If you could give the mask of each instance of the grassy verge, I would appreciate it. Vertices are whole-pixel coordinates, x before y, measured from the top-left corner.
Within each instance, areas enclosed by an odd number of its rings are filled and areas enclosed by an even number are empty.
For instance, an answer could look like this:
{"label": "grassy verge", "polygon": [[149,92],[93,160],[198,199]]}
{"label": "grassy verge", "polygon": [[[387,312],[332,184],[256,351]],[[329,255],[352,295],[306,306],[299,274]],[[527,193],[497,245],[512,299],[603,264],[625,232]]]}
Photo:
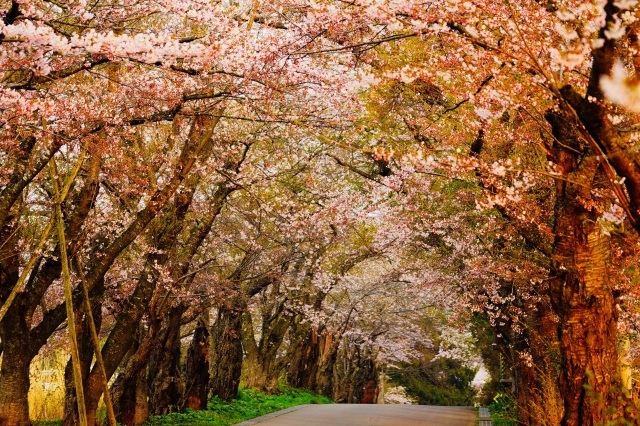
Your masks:
{"label": "grassy verge", "polygon": [[507,394],[500,393],[494,398],[494,402],[488,407],[491,413],[491,418],[493,426],[517,426],[517,412],[515,402]]}
{"label": "grassy verge", "polygon": [[[298,389],[288,388],[282,388],[280,394],[272,395],[248,389],[240,389],[238,398],[229,402],[215,398],[208,402],[207,410],[199,411],[187,410],[183,412],[170,414],[162,416],[152,416],[146,424],[150,426],[169,426],[173,425],[188,426],[227,426],[287,408],[299,405],[310,404],[323,404],[334,403],[329,398]],[[54,421],[40,421],[32,422],[36,426],[53,426],[60,425],[60,420]]]}
{"label": "grassy verge", "polygon": [[211,426],[223,426],[232,425],[250,419],[294,406],[306,404],[322,404],[333,403],[329,398],[298,389],[285,388],[279,395],[271,395],[248,389],[240,389],[239,397],[231,402],[227,402],[214,398],[208,404],[207,410],[199,411],[188,410],[181,413],[174,413],[163,416],[155,416],[150,418],[147,424],[155,426],[183,425],[194,426],[204,425]]}

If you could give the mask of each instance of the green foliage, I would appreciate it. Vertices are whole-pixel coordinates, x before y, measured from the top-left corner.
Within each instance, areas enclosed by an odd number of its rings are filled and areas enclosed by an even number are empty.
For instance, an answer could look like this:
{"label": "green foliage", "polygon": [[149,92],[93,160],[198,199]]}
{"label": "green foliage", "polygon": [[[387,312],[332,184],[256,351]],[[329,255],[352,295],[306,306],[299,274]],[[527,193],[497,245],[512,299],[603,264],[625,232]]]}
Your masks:
{"label": "green foliage", "polygon": [[517,410],[515,402],[509,395],[502,393],[498,393],[494,398],[493,403],[488,407],[491,413],[492,423],[495,426],[515,426],[518,424],[517,420]]}
{"label": "green foliage", "polygon": [[482,358],[485,367],[489,374],[490,378],[483,386],[481,394],[478,402],[482,405],[490,405],[496,396],[501,392],[502,388],[499,378],[500,352],[493,349],[492,345],[495,341],[495,334],[491,328],[488,320],[484,315],[476,314],[471,318],[470,327],[471,331],[476,341],[476,345]]}
{"label": "green foliage", "polygon": [[215,398],[208,402],[207,410],[199,411],[188,410],[184,412],[152,417],[148,421],[147,425],[189,425],[193,426],[200,425],[212,425],[221,426],[232,425],[253,418],[298,405],[311,404],[327,404],[332,402],[329,398],[306,391],[292,388],[282,388],[282,393],[275,395],[266,394],[250,389],[240,389],[238,398],[229,402]]}
{"label": "green foliage", "polygon": [[393,381],[405,387],[407,394],[415,399],[419,404],[449,406],[468,406],[473,405],[473,401],[476,395],[476,390],[469,385],[475,376],[476,371],[465,366],[458,360],[447,358],[437,358],[427,362],[404,364],[399,372],[393,375]]}

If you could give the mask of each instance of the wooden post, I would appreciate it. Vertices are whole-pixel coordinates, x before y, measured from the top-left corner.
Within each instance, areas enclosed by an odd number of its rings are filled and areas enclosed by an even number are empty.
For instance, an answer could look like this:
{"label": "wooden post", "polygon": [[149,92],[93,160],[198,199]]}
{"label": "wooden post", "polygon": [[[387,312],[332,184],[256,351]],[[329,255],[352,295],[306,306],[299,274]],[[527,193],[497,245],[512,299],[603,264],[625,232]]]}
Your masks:
{"label": "wooden post", "polygon": [[101,352],[100,343],[93,316],[88,292],[84,278],[82,265],[78,257],[76,257],[76,268],[81,280],[81,284],[84,297],[84,302],[90,328],[92,340],[96,357],[96,363],[101,375],[104,392],[104,402],[106,407],[108,424],[111,426],[116,426],[117,423],[108,385],[108,380]]}
{"label": "wooden post", "polygon": [[55,159],[53,158],[49,161],[51,181],[53,190],[59,244],[60,256],[62,267],[62,274],[64,289],[66,309],[71,347],[71,354],[74,380],[80,426],[87,426],[86,407],[85,408],[82,374],[78,346],[73,306],[73,297],[72,293],[65,235],[64,222],[62,214],[60,192]]}

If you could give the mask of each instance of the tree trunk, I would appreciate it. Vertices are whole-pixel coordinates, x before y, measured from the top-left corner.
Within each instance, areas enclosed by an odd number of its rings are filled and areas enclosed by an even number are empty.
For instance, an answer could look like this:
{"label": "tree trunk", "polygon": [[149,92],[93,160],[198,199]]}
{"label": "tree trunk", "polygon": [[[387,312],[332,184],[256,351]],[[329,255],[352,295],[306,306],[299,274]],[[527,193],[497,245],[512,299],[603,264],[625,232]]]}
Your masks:
{"label": "tree trunk", "polygon": [[278,353],[289,326],[289,320],[282,316],[283,303],[278,306],[272,306],[270,310],[263,306],[261,330],[258,343],[256,343],[251,313],[246,311],[243,316],[243,341],[246,354],[247,376],[247,387],[271,393],[278,392],[278,380],[288,360],[286,355],[278,357]]}
{"label": "tree trunk", "polygon": [[[29,368],[32,357],[26,348],[28,341],[18,337],[28,335],[25,324],[14,324],[7,315],[2,323],[2,340],[3,344],[2,363],[0,370],[0,425],[13,426],[30,426],[29,416],[28,391],[30,386],[29,375]],[[3,337],[9,333],[13,335],[9,340]]]}
{"label": "tree trunk", "polygon": [[149,349],[145,350],[149,346],[147,339],[155,337],[153,325],[146,329],[140,324],[135,332],[132,345],[125,356],[125,366],[116,378],[110,390],[115,413],[117,421],[124,425],[134,425],[144,423],[148,418],[149,412],[147,398],[148,392],[147,375],[148,377],[147,362]]}
{"label": "tree trunk", "polygon": [[333,390],[333,395],[336,402],[347,403],[360,403],[371,404],[376,403],[378,394],[378,385],[379,371],[371,353],[368,349],[364,348],[360,342],[354,342],[347,338],[339,352],[339,367],[335,372],[335,384]]}
{"label": "tree trunk", "polygon": [[208,326],[204,319],[200,318],[197,323],[192,341],[188,350],[185,369],[185,389],[183,408],[187,408],[195,410],[205,410],[207,405],[208,387],[210,378],[209,371],[209,351],[210,347]]}
{"label": "tree trunk", "polygon": [[135,408],[133,418],[133,424],[137,425],[145,423],[149,418],[150,411],[149,410],[149,389],[147,385],[148,375],[147,368],[144,368],[138,372],[135,388]]}
{"label": "tree trunk", "polygon": [[593,426],[605,420],[604,410],[616,405],[611,393],[617,366],[617,323],[618,317],[611,285],[608,278],[609,238],[603,234],[600,226],[590,214],[575,212],[570,205],[564,208],[556,227],[556,249],[553,259],[553,283],[552,293],[560,319],[560,347],[562,356],[560,388],[565,402],[564,425],[576,425]]}
{"label": "tree trunk", "polygon": [[253,357],[247,357],[247,370],[248,368],[246,386],[249,388],[258,390],[269,393],[274,393],[278,391],[278,380],[280,376],[282,364],[275,358],[263,353]]}
{"label": "tree trunk", "polygon": [[[603,201],[592,195],[601,184],[602,170],[600,160],[583,142],[569,115],[562,112],[549,111],[546,115],[555,136],[554,149],[554,160],[565,179],[558,180],[555,212],[554,247],[551,265],[550,295],[554,310],[560,319],[559,336],[561,359],[560,391],[564,402],[564,416],[561,424],[569,426],[592,426],[617,417],[617,401],[612,392],[617,368],[617,324],[618,316],[612,287],[609,281],[610,241],[609,236],[605,235],[599,222]],[[579,96],[568,86],[562,89],[567,100],[577,106]],[[611,415],[604,412],[611,409]]]}
{"label": "tree trunk", "polygon": [[180,372],[180,334],[181,318],[185,308],[181,306],[172,308],[164,322],[163,328],[158,335],[158,339],[151,353],[149,364],[149,386],[150,396],[149,405],[150,413],[154,415],[161,415],[178,410],[184,391],[184,384]]}
{"label": "tree trunk", "polygon": [[312,390],[319,394],[331,397],[333,396],[334,374],[334,369],[338,355],[339,341],[334,335],[326,330],[319,338],[320,358],[318,364],[316,375],[316,386]]}
{"label": "tree trunk", "polygon": [[147,401],[148,390],[147,385],[147,368],[142,368],[133,375],[125,373],[119,374],[111,388],[111,393],[117,420],[119,424],[128,426],[141,424],[145,422],[148,418],[149,413]]}
{"label": "tree trunk", "polygon": [[227,401],[237,397],[241,373],[243,356],[242,343],[242,310],[238,307],[229,307],[224,305],[219,308],[217,320],[212,329],[212,338],[213,348],[211,355],[212,376],[210,383],[210,394]]}
{"label": "tree trunk", "polygon": [[[24,309],[21,305],[22,299],[18,296],[0,324],[0,339],[3,345],[3,350],[0,371],[0,425],[29,425],[28,391],[30,386],[29,373],[29,366],[33,356],[29,352],[29,326],[30,318],[25,318]],[[4,302],[19,279],[19,259],[17,247],[19,234],[13,217],[8,217],[5,225],[0,229],[0,301]]]}
{"label": "tree trunk", "polygon": [[292,334],[297,337],[297,343],[292,346],[291,355],[291,360],[287,375],[287,380],[290,386],[296,388],[315,389],[316,385],[317,370],[319,361],[320,351],[318,343],[318,333],[315,327],[310,328],[297,324],[292,330]]}

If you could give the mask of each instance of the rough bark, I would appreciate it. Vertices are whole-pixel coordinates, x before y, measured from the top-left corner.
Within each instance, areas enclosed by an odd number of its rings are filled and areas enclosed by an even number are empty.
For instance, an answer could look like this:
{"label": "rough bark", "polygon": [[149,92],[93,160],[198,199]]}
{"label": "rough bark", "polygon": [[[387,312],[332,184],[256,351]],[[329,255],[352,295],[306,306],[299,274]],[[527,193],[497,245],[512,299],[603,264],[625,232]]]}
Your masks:
{"label": "rough bark", "polygon": [[316,382],[317,372],[320,355],[320,348],[318,344],[318,333],[316,328],[298,324],[294,324],[291,334],[296,337],[290,348],[290,362],[287,374],[287,380],[289,385],[295,388],[302,388],[311,390],[316,388]]}
{"label": "rough bark", "polygon": [[135,409],[133,417],[133,424],[136,425],[145,423],[148,420],[150,412],[148,403],[149,399],[149,389],[147,385],[147,369],[142,369],[137,375],[137,381],[135,387],[136,391],[135,398]]}
{"label": "rough bark", "polygon": [[565,414],[563,425],[595,425],[605,419],[603,411],[615,404],[611,394],[617,363],[617,317],[616,304],[608,278],[609,238],[603,234],[600,226],[586,212],[578,213],[568,204],[561,211],[556,229],[557,241],[552,273],[556,277],[553,281],[552,295],[560,320],[560,345],[562,357],[560,388],[565,400]]}
{"label": "rough bark", "polygon": [[318,328],[314,327],[303,326],[293,330],[289,333],[297,337],[289,351],[290,362],[287,377],[288,382],[291,386],[308,389],[316,393],[332,397],[336,386],[338,386],[334,381],[334,370],[338,357],[338,352],[342,333],[332,333],[323,326]]}
{"label": "rough bark", "polygon": [[356,403],[371,404],[376,403],[378,395],[380,370],[376,364],[372,354],[369,350],[362,346],[361,342],[352,341],[351,339],[344,339],[344,344],[340,351],[338,367],[335,372],[335,385],[333,395],[336,402],[347,403]]}
{"label": "rough bark", "polygon": [[[612,392],[617,364],[617,321],[618,317],[612,285],[609,281],[610,240],[598,222],[601,201],[593,198],[592,191],[598,187],[602,172],[601,162],[581,137],[578,129],[568,114],[549,112],[546,117],[552,127],[556,142],[554,146],[554,159],[565,179],[559,180],[557,184],[554,251],[552,256],[550,294],[553,307],[560,320],[558,332],[560,344],[561,362],[560,390],[564,403],[565,412],[561,424],[569,426],[579,425],[594,426],[607,420],[617,417],[616,400]],[[566,98],[578,103],[576,93],[565,87]],[[611,416],[604,412],[613,407]]]}
{"label": "rough bark", "polygon": [[[277,391],[278,380],[288,360],[287,356],[278,357],[278,353],[289,327],[289,319],[283,316],[284,302],[270,303],[262,308],[263,312],[258,342],[255,341],[255,334],[251,314],[247,311],[243,317],[244,330],[243,335],[247,369],[247,387],[272,393]],[[274,297],[277,290],[278,286],[274,286]]]}
{"label": "rough bark", "polygon": [[[3,344],[2,363],[0,369],[0,425],[12,425],[25,426],[30,424],[29,419],[27,394],[29,389],[29,365],[33,356],[28,345],[28,334],[29,330],[27,319],[22,313],[24,307],[22,299],[18,297],[0,324],[0,338]],[[4,301],[19,277],[19,266],[17,252],[18,235],[15,229],[15,219],[11,218],[7,225],[0,230],[0,237],[3,243],[0,247],[0,291]]]}
{"label": "rough bark", "polygon": [[147,364],[148,354],[151,349],[150,338],[154,337],[157,329],[153,324],[149,327],[138,325],[133,342],[125,356],[125,365],[114,381],[110,389],[116,419],[120,424],[131,425],[144,423],[148,418],[149,413],[147,399],[148,392],[147,377]]}
{"label": "rough bark", "polygon": [[[3,346],[2,365],[0,372],[0,425],[14,426],[30,426],[28,401],[27,396],[30,385],[29,378],[29,367],[34,355],[28,351],[28,340],[19,338],[28,334],[28,328],[21,317],[11,318],[8,313],[1,325]],[[13,334],[12,338],[4,339],[7,334]]]}
{"label": "rough bark", "polygon": [[181,408],[187,408],[195,410],[205,410],[207,405],[208,387],[210,378],[209,371],[209,357],[210,343],[208,326],[204,319],[200,318],[197,323],[191,343],[188,350],[186,361],[184,378],[185,386],[184,402]]}
{"label": "rough bark", "polygon": [[227,401],[237,397],[241,374],[243,356],[242,341],[242,312],[245,307],[238,304],[232,306],[223,305],[219,308],[216,322],[212,328],[212,342],[211,361],[212,373],[210,383],[210,396],[216,396]]}
{"label": "rough bark", "polygon": [[340,337],[333,334],[327,331],[321,335],[319,340],[321,352],[317,373],[315,392],[324,395],[331,397],[333,395],[334,387],[334,368],[337,360],[340,341]]}
{"label": "rough bark", "polygon": [[112,396],[117,420],[120,424],[128,426],[142,424],[148,419],[149,413],[148,405],[147,368],[142,368],[133,375],[121,374],[117,377],[111,389]]}
{"label": "rough bark", "polygon": [[149,392],[151,396],[149,402],[150,413],[154,415],[162,415],[178,410],[184,393],[184,384],[180,369],[180,334],[181,318],[184,311],[184,306],[178,306],[173,308],[165,320],[162,329],[151,353],[149,364]]}

